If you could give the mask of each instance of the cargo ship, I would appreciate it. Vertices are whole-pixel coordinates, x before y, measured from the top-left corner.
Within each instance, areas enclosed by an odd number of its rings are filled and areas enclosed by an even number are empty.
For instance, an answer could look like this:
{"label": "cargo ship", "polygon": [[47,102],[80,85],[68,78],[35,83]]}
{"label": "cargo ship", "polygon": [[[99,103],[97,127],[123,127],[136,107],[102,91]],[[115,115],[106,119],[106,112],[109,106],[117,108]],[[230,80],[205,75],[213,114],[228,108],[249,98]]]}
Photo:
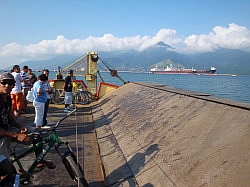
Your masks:
{"label": "cargo ship", "polygon": [[214,67],[212,67],[208,70],[198,70],[194,68],[190,69],[182,68],[177,68],[170,66],[171,67],[167,66],[166,68],[158,68],[157,66],[155,67],[154,67],[150,69],[151,73],[156,74],[209,74],[207,75],[214,74],[216,72],[216,68]]}

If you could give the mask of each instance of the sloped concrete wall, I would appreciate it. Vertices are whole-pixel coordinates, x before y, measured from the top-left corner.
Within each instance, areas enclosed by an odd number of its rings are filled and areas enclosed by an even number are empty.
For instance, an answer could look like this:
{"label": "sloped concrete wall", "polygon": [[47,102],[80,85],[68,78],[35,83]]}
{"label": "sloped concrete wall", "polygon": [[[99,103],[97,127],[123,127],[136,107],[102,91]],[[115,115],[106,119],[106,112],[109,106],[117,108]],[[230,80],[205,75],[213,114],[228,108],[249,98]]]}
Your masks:
{"label": "sloped concrete wall", "polygon": [[156,85],[145,83],[129,83],[114,91],[106,95],[97,102],[92,104],[92,111],[95,127],[105,179],[106,186],[119,186],[170,187],[174,186],[183,187],[205,187],[203,186],[219,187],[224,186],[241,187],[250,186],[250,105],[213,97],[206,94],[196,93],[184,91],[161,85]]}

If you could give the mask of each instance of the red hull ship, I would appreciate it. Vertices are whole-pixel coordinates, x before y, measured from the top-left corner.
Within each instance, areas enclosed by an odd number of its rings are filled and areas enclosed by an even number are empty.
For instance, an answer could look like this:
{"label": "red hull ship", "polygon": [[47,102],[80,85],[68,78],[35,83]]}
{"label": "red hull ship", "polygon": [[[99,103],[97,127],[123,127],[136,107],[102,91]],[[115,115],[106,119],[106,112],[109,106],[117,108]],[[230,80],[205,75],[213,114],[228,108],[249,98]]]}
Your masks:
{"label": "red hull ship", "polygon": [[154,74],[214,74],[216,72],[216,68],[215,67],[211,67],[210,70],[198,70],[193,68],[191,69],[183,69],[175,68],[167,66],[168,67],[164,69],[158,68],[157,66],[153,68],[151,68],[151,72]]}

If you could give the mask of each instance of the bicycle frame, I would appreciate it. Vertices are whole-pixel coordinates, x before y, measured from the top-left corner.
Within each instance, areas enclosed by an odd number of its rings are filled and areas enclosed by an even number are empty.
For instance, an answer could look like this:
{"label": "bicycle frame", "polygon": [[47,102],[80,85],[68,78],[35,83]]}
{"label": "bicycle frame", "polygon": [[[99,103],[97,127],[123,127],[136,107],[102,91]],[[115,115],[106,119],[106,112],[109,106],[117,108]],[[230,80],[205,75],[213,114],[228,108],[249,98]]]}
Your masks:
{"label": "bicycle frame", "polygon": [[[50,135],[46,137],[45,137],[40,141],[31,147],[29,149],[18,155],[16,154],[15,150],[12,150],[12,152],[11,156],[13,156],[13,158],[11,160],[12,163],[17,163],[17,164],[19,168],[20,172],[25,172],[31,176],[32,176],[32,174],[36,168],[38,164],[50,150],[54,145],[55,147],[55,149],[58,153],[59,155],[59,146],[63,144],[65,144],[70,152],[71,151],[72,151],[70,147],[68,142],[63,142],[56,133],[56,129],[62,121],[68,117],[75,112],[76,112],[76,109],[75,109],[64,117],[59,120],[52,130],[40,130],[44,132],[47,131],[52,131]],[[32,164],[28,169],[28,171],[25,171],[20,161],[21,158],[23,158],[29,154],[33,153],[37,150],[40,149],[43,148]],[[42,134],[39,132],[34,132],[33,135],[37,135],[39,136]]]}
{"label": "bicycle frame", "polygon": [[29,168],[27,172],[27,173],[32,174],[34,170],[35,170],[37,165],[44,157],[49,151],[56,143],[62,143],[61,139],[59,138],[57,134],[53,133],[47,137],[43,138],[43,140],[34,145],[30,148],[24,152],[19,155],[16,155],[15,150],[12,155],[15,158],[11,160],[13,164],[15,162],[16,162],[21,172],[23,172],[25,171],[20,161],[20,159],[25,157],[27,155],[31,153],[34,153],[36,149],[37,150],[43,147],[44,147],[40,153],[36,158],[32,164]]}

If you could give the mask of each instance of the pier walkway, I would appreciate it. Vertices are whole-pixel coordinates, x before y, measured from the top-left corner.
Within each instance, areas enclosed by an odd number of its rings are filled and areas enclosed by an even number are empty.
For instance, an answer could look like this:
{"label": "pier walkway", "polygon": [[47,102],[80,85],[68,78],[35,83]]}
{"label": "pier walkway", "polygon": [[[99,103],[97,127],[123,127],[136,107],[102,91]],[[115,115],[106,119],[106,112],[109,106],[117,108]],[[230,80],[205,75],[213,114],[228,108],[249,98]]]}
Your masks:
{"label": "pier walkway", "polygon": [[[107,94],[99,100],[88,105],[78,107],[77,114],[65,120],[59,128],[60,136],[69,140],[74,149],[78,153],[79,161],[84,167],[85,175],[91,187],[97,186],[116,187],[120,186],[125,187],[194,187],[219,187],[224,186],[231,187],[240,186],[244,187],[250,184],[250,108],[249,104],[232,101],[225,99],[217,98],[205,93],[190,92],[166,86],[146,83],[129,83]],[[33,186],[77,186],[70,178],[56,156],[53,152],[47,158],[57,163],[57,168],[53,170],[46,169],[35,176]],[[50,123],[55,123],[63,114],[63,105],[51,105],[48,119]],[[18,120],[30,121],[34,120],[34,115],[26,113],[26,118]]]}
{"label": "pier walkway", "polygon": [[[78,155],[78,159],[85,172],[85,176],[89,183],[89,187],[103,187],[104,185],[103,180],[104,182],[96,139],[90,106],[86,105],[79,105],[76,113],[64,120],[61,124],[57,129],[57,132],[63,140],[68,140],[74,152]],[[51,170],[46,168],[43,170],[34,174],[31,184],[24,186],[56,187],[54,186],[63,187],[75,187],[79,185],[71,179],[64,166],[61,161],[61,159],[57,153],[52,149],[44,159],[52,161],[58,166],[56,168]],[[51,104],[49,110],[48,116],[47,118],[50,125],[54,125],[61,118],[67,114],[63,112],[64,108],[64,105],[59,105]],[[27,114],[23,114],[21,118],[18,119],[19,122],[28,126],[33,126],[34,116],[34,110],[31,102],[28,107],[31,111]],[[35,155],[28,155],[23,161],[26,167],[33,161]],[[15,144],[16,152],[24,149],[28,146],[19,144]]]}

